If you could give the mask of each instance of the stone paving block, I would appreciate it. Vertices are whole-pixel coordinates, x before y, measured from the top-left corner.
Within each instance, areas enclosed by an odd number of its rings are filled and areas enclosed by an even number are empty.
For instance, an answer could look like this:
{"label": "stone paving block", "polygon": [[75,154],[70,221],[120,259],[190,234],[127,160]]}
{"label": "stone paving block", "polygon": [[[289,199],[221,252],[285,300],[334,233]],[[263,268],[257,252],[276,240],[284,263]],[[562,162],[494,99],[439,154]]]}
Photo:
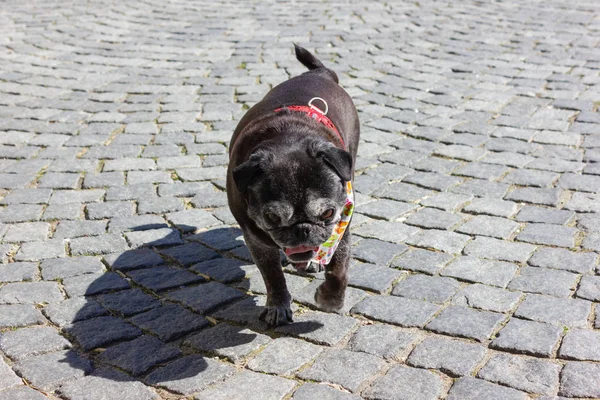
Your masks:
{"label": "stone paving block", "polygon": [[420,201],[420,204],[427,207],[438,208],[446,211],[453,212],[458,210],[468,203],[473,199],[473,196],[467,195],[458,194],[447,192],[443,192],[427,198]]}
{"label": "stone paving block", "polygon": [[478,373],[478,377],[497,383],[511,387],[531,393],[550,395],[558,390],[560,366],[550,361],[504,353],[494,354]]}
{"label": "stone paving block", "polygon": [[532,294],[528,294],[525,299],[517,309],[514,315],[518,317],[525,318],[530,320],[548,323],[561,326],[566,326],[570,328],[582,328],[587,326],[587,320],[591,311],[591,302],[577,299],[564,299],[544,295]]}
{"label": "stone paving block", "polygon": [[153,336],[145,335],[137,338],[131,341],[121,343],[111,347],[101,353],[98,358],[102,362],[115,366],[135,376],[139,376],[154,366],[160,364],[164,363],[179,356],[182,353],[174,347],[168,346],[164,344]]}
{"label": "stone paving block", "polygon": [[24,328],[12,331],[7,331],[0,334],[0,349],[9,357],[15,361],[47,353],[66,349],[71,347],[70,343],[60,335],[56,329],[52,327],[33,327],[31,328]]}
{"label": "stone paving block", "polygon": [[13,224],[9,225],[6,233],[3,239],[4,242],[22,242],[39,241],[47,239],[48,237],[50,225],[45,222],[24,222],[26,223]]}
{"label": "stone paving block", "polygon": [[48,240],[23,243],[14,258],[18,261],[35,261],[65,256],[65,242],[61,239],[50,239]]}
{"label": "stone paving block", "polygon": [[600,333],[594,330],[581,330],[577,330],[569,331],[564,338],[558,353],[559,357],[567,359],[572,359],[584,361],[600,361]]}
{"label": "stone paving block", "polygon": [[520,270],[519,275],[514,278],[509,285],[508,288],[512,290],[520,290],[525,292],[545,294],[560,297],[569,297],[576,286],[578,275],[565,271],[561,271],[543,268],[525,267]]}
{"label": "stone paving block", "polygon": [[43,209],[43,205],[31,204],[10,204],[0,210],[0,222],[9,223],[26,222],[31,221],[35,221],[39,220],[42,214]]}
{"label": "stone paving block", "polygon": [[0,304],[25,304],[48,303],[54,303],[63,300],[63,296],[59,288],[58,282],[23,282],[21,283],[8,283],[0,288]]}
{"label": "stone paving block", "polygon": [[272,341],[267,335],[254,332],[248,329],[243,329],[224,323],[203,331],[186,339],[184,345],[194,349],[227,358],[236,364],[241,362],[261,347]]}
{"label": "stone paving block", "polygon": [[[212,388],[204,390],[194,397],[195,400],[228,400],[232,399],[263,400],[281,400],[289,394],[296,385],[295,381],[279,377],[262,374],[249,371],[243,371],[229,378],[224,382],[217,385]],[[261,388],[260,391],[256,391],[257,386]]]}
{"label": "stone paving block", "polygon": [[179,198],[171,197],[152,197],[154,198],[140,199],[138,205],[137,212],[141,214],[162,214],[172,212],[180,211],[184,210],[184,206],[183,202]]}
{"label": "stone paving block", "polygon": [[50,204],[81,203],[90,203],[99,202],[105,195],[105,191],[100,189],[89,189],[85,190],[54,190],[50,199]]}
{"label": "stone paving block", "polygon": [[505,313],[513,309],[518,304],[519,300],[523,297],[522,293],[514,292],[499,288],[477,283],[465,287],[456,294],[452,300],[452,302],[458,305],[467,306],[484,310]]}
{"label": "stone paving block", "polygon": [[564,207],[565,209],[580,212],[592,212],[596,213],[600,212],[600,204],[598,201],[600,198],[600,196],[597,194],[574,192],[570,200],[566,203]]}
{"label": "stone paving block", "polygon": [[109,254],[104,256],[104,260],[113,268],[122,271],[126,271],[156,266],[164,263],[164,261],[157,253],[150,249],[144,248]]}
{"label": "stone paving block", "polygon": [[422,230],[422,231],[408,238],[405,242],[416,247],[427,248],[443,251],[447,253],[454,254],[460,253],[466,244],[471,239],[469,236],[452,232],[441,231],[437,230]]}
{"label": "stone paving block", "polygon": [[109,222],[108,227],[108,233],[120,233],[128,231],[139,231],[163,228],[168,227],[167,223],[161,216],[153,215],[134,215],[136,216],[112,218]]}
{"label": "stone paving block", "polygon": [[64,383],[60,386],[59,393],[66,398],[70,400],[100,400],[104,398],[117,398],[125,400],[151,400],[159,397],[143,384],[124,374],[113,370],[102,369],[94,371],[93,375],[89,375],[85,377]]}
{"label": "stone paving block", "polygon": [[[419,229],[399,222],[391,221],[377,220],[361,225],[357,228],[353,229],[352,233],[360,236],[382,240],[389,242],[396,243],[402,242],[408,237],[418,232]],[[355,222],[353,219],[353,228]]]}
{"label": "stone paving block", "polygon": [[88,319],[109,314],[108,312],[94,300],[81,297],[75,297],[56,303],[50,304],[44,308],[44,314],[55,324],[61,327],[80,320]]}
{"label": "stone paving block", "polygon": [[600,397],[600,382],[598,379],[600,372],[600,367],[598,364],[594,364],[579,362],[568,362],[562,371],[561,376],[560,389],[559,394],[568,397]]}
{"label": "stone paving block", "polygon": [[467,245],[464,250],[464,254],[484,258],[513,262],[524,262],[529,258],[536,248],[536,246],[530,244],[504,241],[492,238],[482,237],[477,237]]}
{"label": "stone paving block", "polygon": [[419,274],[411,275],[405,279],[398,282],[392,291],[392,295],[400,296],[419,300],[423,300],[435,303],[443,303],[455,294],[460,286],[459,282],[451,278],[435,277]]}
{"label": "stone paving block", "polygon": [[357,245],[353,246],[353,257],[371,263],[384,266],[389,264],[394,257],[405,252],[409,248],[402,244],[394,244],[374,239],[363,239]]}
{"label": "stone paving block", "polygon": [[244,297],[243,293],[217,282],[209,282],[198,286],[183,288],[168,294],[167,298],[173,301],[178,302],[187,307],[201,314],[205,314],[212,311],[217,308],[236,300]]}
{"label": "stone paving block", "polygon": [[81,378],[92,371],[92,366],[90,361],[82,357],[74,351],[70,350],[65,350],[23,360],[18,362],[13,365],[14,370],[21,376],[28,380],[32,385],[45,391],[50,391],[56,388],[60,384],[74,379]]}
{"label": "stone paving block", "polygon": [[105,234],[107,225],[106,221],[60,221],[53,235],[54,238],[62,238],[64,239],[85,236],[93,236]]}
{"label": "stone paving block", "polygon": [[171,304],[158,307],[137,315],[131,318],[131,322],[142,329],[151,333],[163,341],[168,342],[205,327],[209,326],[209,322],[201,316],[191,312],[175,304]]}
{"label": "stone paving block", "polygon": [[104,274],[88,274],[80,275],[64,279],[62,283],[66,292],[69,297],[81,296],[86,295],[90,296],[110,291],[126,289],[130,288],[128,281],[115,272],[109,272]]}
{"label": "stone paving block", "polygon": [[428,189],[432,189],[440,191],[444,191],[464,181],[461,178],[444,175],[437,173],[421,172],[417,172],[403,179],[404,182],[412,183],[424,188]]}
{"label": "stone paving block", "polygon": [[129,185],[123,186],[111,187],[106,190],[106,201],[117,201],[136,200],[148,198],[152,197],[156,195],[156,190],[154,185],[148,184],[140,184],[136,185]]}
{"label": "stone paving block", "polygon": [[[149,246],[155,247],[172,245],[177,244],[183,244],[180,232],[173,228],[158,228],[160,229],[155,229],[140,231],[127,232],[124,234],[133,249],[137,248]],[[116,249],[112,251],[117,251],[121,249]]]}
{"label": "stone paving block", "polygon": [[432,372],[421,369],[412,368],[405,366],[395,366],[388,371],[385,376],[379,378],[374,381],[372,386],[363,392],[363,396],[368,399],[407,399],[429,400],[438,399],[443,391],[443,381],[440,376]]}
{"label": "stone paving block", "polygon": [[139,289],[135,288],[130,290],[124,290],[99,296],[97,300],[103,307],[112,312],[122,315],[126,317],[143,312],[156,307],[160,306],[160,302],[153,297],[145,293]]}
{"label": "stone paving block", "polygon": [[81,175],[78,173],[70,173],[52,172],[48,172],[42,176],[37,186],[41,188],[62,189],[76,189],[78,185]]}
{"label": "stone paving block", "polygon": [[417,208],[417,205],[402,202],[384,199],[382,199],[363,205],[360,210],[360,213],[376,219],[382,219],[392,221],[400,217]]}
{"label": "stone paving block", "polygon": [[253,370],[272,374],[287,375],[291,375],[300,368],[314,359],[320,354],[323,348],[297,339],[282,337],[284,338],[277,338],[266,346],[263,351],[254,358],[248,364],[248,368]]}
{"label": "stone paving block", "polygon": [[366,289],[380,293],[384,292],[391,287],[392,283],[402,275],[401,272],[391,268],[365,263],[357,263],[349,269],[348,276],[348,285]]}
{"label": "stone paving block", "polygon": [[560,176],[559,174],[553,172],[528,169],[517,169],[510,172],[502,181],[508,183],[510,183],[522,186],[533,186],[542,188],[551,186]]}
{"label": "stone paving block", "polygon": [[445,265],[453,259],[453,257],[445,253],[419,249],[412,249],[407,252],[395,258],[392,262],[392,266],[396,268],[405,269],[418,272],[424,272],[430,274],[434,274],[440,270]]}
{"label": "stone paving block", "polygon": [[0,204],[48,204],[52,191],[52,189],[30,188],[28,189],[14,189],[3,198],[0,202]]}
{"label": "stone paving block", "polygon": [[294,392],[293,400],[311,400],[317,398],[332,400],[360,400],[362,397],[338,390],[324,384],[310,383],[305,383]]}
{"label": "stone paving block", "polygon": [[117,186],[122,186],[125,182],[125,174],[121,171],[115,171],[113,172],[93,173],[89,173],[85,175],[83,182],[83,188],[99,188]]}
{"label": "stone paving block", "polygon": [[124,321],[112,316],[102,316],[93,319],[78,321],[64,328],[65,332],[70,336],[73,337],[82,348],[87,351],[116,341],[132,339],[141,335],[141,330]]}
{"label": "stone paving block", "polygon": [[358,322],[354,319],[350,317],[333,314],[318,312],[307,312],[294,317],[294,323],[276,328],[276,332],[299,337],[316,343],[330,346],[334,346],[347,336],[357,326]]}
{"label": "stone paving block", "polygon": [[186,266],[196,263],[209,260],[219,256],[217,253],[210,249],[197,243],[187,243],[182,245],[168,248],[160,251],[161,254],[175,260],[180,264]]}
{"label": "stone paving block", "polygon": [[580,282],[579,287],[576,294],[579,298],[587,299],[592,301],[599,302],[600,300],[600,277],[596,276],[583,276]]}
{"label": "stone paving block", "polygon": [[456,261],[446,266],[439,274],[477,283],[482,283],[505,288],[514,276],[518,269],[517,265],[507,262],[486,260],[471,256],[464,256],[456,259]]}
{"label": "stone paving block", "polygon": [[561,189],[533,188],[526,187],[524,188],[518,188],[509,193],[504,199],[509,200],[534,204],[544,205],[556,207],[560,203]]}
{"label": "stone paving block", "polygon": [[116,217],[125,217],[133,215],[134,213],[135,204],[130,201],[108,201],[110,202],[96,203],[91,203],[86,206],[88,218],[93,219],[102,219]]}
{"label": "stone paving block", "polygon": [[32,305],[24,304],[4,305],[0,303],[0,327],[5,328],[14,328],[18,327],[45,323],[46,321],[44,317],[40,311]]}
{"label": "stone paving block", "polygon": [[574,219],[575,213],[571,211],[546,208],[531,206],[524,206],[516,216],[514,220],[521,222],[528,222],[563,225],[567,224]]}
{"label": "stone paving block", "polygon": [[[297,374],[302,379],[307,379],[338,384],[352,392],[356,392],[363,383],[372,377],[383,368],[385,362],[378,357],[369,354],[358,352],[354,352],[342,349],[338,350],[329,349],[324,351],[317,359],[313,365]],[[360,364],[361,368],[355,368],[353,367]]]}
{"label": "stone paving block", "polygon": [[428,302],[392,296],[381,296],[367,297],[352,308],[351,312],[363,315],[373,319],[405,327],[421,327],[438,311],[439,307]]}
{"label": "stone paving block", "polygon": [[197,355],[188,355],[156,369],[147,376],[145,381],[152,385],[157,386],[164,387],[176,393],[187,395],[197,392],[206,388],[212,384],[221,381],[225,378],[235,373],[235,368],[224,363]]}
{"label": "stone paving block", "polygon": [[407,364],[415,367],[431,369],[437,369],[453,376],[469,376],[484,357],[486,353],[485,347],[477,344],[456,340],[450,339],[440,336],[426,337],[423,342],[419,343],[411,353],[407,361]]}
{"label": "stone paving block", "polygon": [[394,182],[387,185],[382,185],[381,190],[377,190],[377,195],[381,197],[403,202],[411,203],[415,202],[435,193],[435,192],[420,187],[415,185],[401,182]]}
{"label": "stone paving block", "polygon": [[88,273],[100,273],[105,271],[104,266],[98,258],[89,256],[80,256],[82,257],[66,258],[60,258],[45,260],[41,262],[41,269],[43,280],[51,280],[67,278]]}
{"label": "stone paving block", "polygon": [[347,346],[349,350],[355,351],[359,351],[371,354],[390,360],[404,360],[413,347],[415,342],[419,341],[420,335],[417,333],[401,330],[395,327],[385,324],[362,325],[352,336]]}
{"label": "stone paving block", "polygon": [[529,264],[537,267],[550,268],[570,271],[580,273],[585,273],[593,271],[598,255],[595,253],[580,253],[574,252],[564,249],[543,247],[538,249],[528,261]]}
{"label": "stone paving block", "polygon": [[35,280],[38,275],[38,268],[36,263],[30,262],[15,262],[2,265],[0,265],[0,282],[21,282],[26,280],[29,281]]}
{"label": "stone paving block", "polygon": [[211,227],[222,223],[210,213],[204,210],[192,209],[190,210],[180,211],[167,214],[167,219],[174,225],[185,233],[191,232],[195,232],[201,229]]}
{"label": "stone paving block", "polygon": [[27,386],[22,385],[20,386],[15,386],[9,389],[3,390],[2,395],[10,399],[23,400],[44,400],[48,397],[35,390],[30,388]]}
{"label": "stone paving block", "polygon": [[97,254],[105,254],[125,250],[129,248],[128,244],[121,235],[113,234],[103,234],[98,236],[86,237],[79,237],[69,240],[69,246],[71,250],[71,254],[75,256]]}
{"label": "stone paving block", "polygon": [[201,276],[191,273],[185,270],[175,268],[166,266],[158,266],[155,267],[131,271],[127,273],[136,283],[146,288],[156,292],[162,291],[186,285],[205,282],[207,280]]}
{"label": "stone paving block", "polygon": [[445,309],[426,326],[426,328],[435,332],[456,336],[470,338],[482,342],[490,337],[500,324],[505,318],[505,315],[486,311],[479,311],[466,307],[451,305]]}
{"label": "stone paving block", "polygon": [[83,204],[75,204],[67,203],[65,204],[52,204],[48,206],[45,210],[43,214],[42,219],[46,221],[61,220],[77,220],[81,218],[83,214]]}
{"label": "stone paving block", "polygon": [[439,210],[428,208],[424,208],[411,215],[405,221],[408,225],[413,225],[424,228],[448,229],[462,222],[462,218],[455,214]]}
{"label": "stone paving block", "polygon": [[560,339],[562,331],[559,327],[543,323],[512,318],[506,326],[500,331],[495,339],[491,342],[490,346],[496,349],[503,350],[514,353],[521,353],[544,357],[551,357],[556,345]]}
{"label": "stone paving block", "polygon": [[528,400],[530,397],[525,393],[511,388],[490,383],[486,381],[467,376],[459,378],[453,385],[448,394],[448,400],[476,400],[486,398],[493,398],[499,400]]}
{"label": "stone paving block", "polygon": [[486,198],[477,198],[464,208],[464,211],[469,213],[489,215],[508,218],[515,214],[518,209],[517,203],[498,199]]}
{"label": "stone paving block", "polygon": [[4,360],[0,360],[0,390],[3,395],[6,395],[5,389],[13,387],[13,388],[23,384],[23,381],[15,373],[10,367],[10,366],[6,364]]}
{"label": "stone paving block", "polygon": [[579,231],[574,228],[550,224],[529,224],[517,235],[516,240],[532,243],[549,245],[563,247],[574,247],[576,238]]}
{"label": "stone paving block", "polygon": [[501,239],[507,239],[518,229],[520,225],[513,221],[507,219],[482,215],[474,217],[456,229],[457,232],[467,234],[493,237]]}

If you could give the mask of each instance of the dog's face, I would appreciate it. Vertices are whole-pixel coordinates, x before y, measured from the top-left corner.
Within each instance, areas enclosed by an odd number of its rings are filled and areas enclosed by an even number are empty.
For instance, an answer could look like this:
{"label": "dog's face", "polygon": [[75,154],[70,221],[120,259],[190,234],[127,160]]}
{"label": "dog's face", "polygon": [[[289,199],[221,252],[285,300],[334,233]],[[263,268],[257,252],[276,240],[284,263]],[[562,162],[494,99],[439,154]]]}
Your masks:
{"label": "dog's face", "polygon": [[232,173],[239,192],[247,192],[248,203],[247,214],[263,231],[267,232],[275,243],[283,249],[291,261],[301,263],[310,260],[313,256],[313,251],[331,235],[333,227],[339,220],[346,196],[344,185],[352,176],[352,159],[349,153],[321,140],[313,138],[306,138],[298,142],[287,143],[283,145],[276,143],[266,143],[252,154],[249,160],[236,168]]}

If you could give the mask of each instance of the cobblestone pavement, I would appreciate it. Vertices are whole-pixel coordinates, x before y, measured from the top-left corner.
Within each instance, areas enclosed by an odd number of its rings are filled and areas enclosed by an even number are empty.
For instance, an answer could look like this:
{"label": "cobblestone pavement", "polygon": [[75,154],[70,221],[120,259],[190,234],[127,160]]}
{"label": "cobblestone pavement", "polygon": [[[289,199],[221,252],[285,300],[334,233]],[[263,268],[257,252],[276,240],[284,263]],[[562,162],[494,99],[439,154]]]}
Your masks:
{"label": "cobblestone pavement", "polygon": [[[8,1],[0,3],[0,304],[0,398],[5,399],[245,399],[515,399],[600,398],[600,60],[600,6],[597,1],[519,1],[480,2],[250,1]],[[346,305],[341,315],[317,311],[312,296],[323,276],[299,275],[285,267],[295,302],[295,323],[272,331],[256,320],[266,291],[225,202],[224,185],[228,141],[238,118],[273,85],[305,70],[293,57],[292,42],[306,46],[336,71],[360,110],[362,129],[356,180],[358,206],[353,228],[354,256]]]}

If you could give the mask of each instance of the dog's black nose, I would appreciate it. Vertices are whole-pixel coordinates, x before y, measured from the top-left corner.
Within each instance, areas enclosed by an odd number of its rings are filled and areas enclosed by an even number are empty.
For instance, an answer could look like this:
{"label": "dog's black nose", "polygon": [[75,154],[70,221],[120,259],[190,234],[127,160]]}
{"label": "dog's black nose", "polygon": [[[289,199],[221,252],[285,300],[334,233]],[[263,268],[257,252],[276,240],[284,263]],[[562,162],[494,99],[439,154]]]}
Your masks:
{"label": "dog's black nose", "polygon": [[307,240],[310,234],[310,225],[308,224],[298,224],[295,229],[295,233],[298,240],[303,242]]}

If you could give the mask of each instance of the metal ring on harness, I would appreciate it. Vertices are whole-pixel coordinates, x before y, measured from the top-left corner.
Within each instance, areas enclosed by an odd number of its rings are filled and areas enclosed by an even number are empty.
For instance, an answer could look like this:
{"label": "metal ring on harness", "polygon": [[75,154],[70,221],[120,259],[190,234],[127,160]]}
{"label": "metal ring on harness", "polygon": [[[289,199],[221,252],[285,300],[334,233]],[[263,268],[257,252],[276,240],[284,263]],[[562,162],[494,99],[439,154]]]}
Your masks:
{"label": "metal ring on harness", "polygon": [[[327,115],[328,111],[328,106],[327,102],[323,99],[319,97],[313,97],[308,103],[308,104],[311,108],[315,109],[324,115]],[[320,100],[325,106],[325,111],[323,111],[317,107],[312,104],[314,100]]]}

